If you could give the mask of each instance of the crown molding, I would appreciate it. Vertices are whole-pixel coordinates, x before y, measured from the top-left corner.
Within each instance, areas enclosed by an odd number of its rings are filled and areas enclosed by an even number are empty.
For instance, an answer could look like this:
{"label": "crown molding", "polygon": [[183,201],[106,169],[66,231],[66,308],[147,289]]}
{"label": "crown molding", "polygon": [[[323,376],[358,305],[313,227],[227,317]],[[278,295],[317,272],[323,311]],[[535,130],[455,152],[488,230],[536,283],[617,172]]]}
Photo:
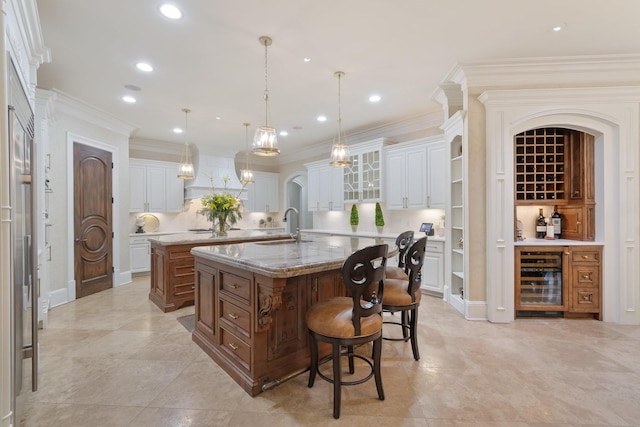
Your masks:
{"label": "crown molding", "polygon": [[56,89],[49,90],[55,94],[55,105],[56,111],[67,114],[73,117],[125,136],[129,138],[133,132],[139,127],[115,117],[63,92]]}
{"label": "crown molding", "polygon": [[525,58],[497,61],[482,61],[459,64],[453,67],[442,82],[455,82],[467,87],[491,87],[551,85],[581,86],[588,85],[628,84],[632,82],[640,82],[640,54],[628,54],[624,55],[600,55],[557,57]]}
{"label": "crown molding", "polygon": [[[366,128],[357,129],[348,133],[348,140],[349,145],[356,144],[382,138],[390,139],[392,140],[396,137],[431,128],[437,128],[443,123],[443,114],[440,108],[417,116],[405,117],[395,121],[380,123],[371,125]],[[293,153],[278,156],[277,163],[279,165],[295,162],[304,161],[312,158],[316,158],[324,154],[329,158],[331,147],[333,143],[333,139],[328,139],[314,143],[310,148]],[[274,164],[266,158],[261,161],[252,161],[253,164]]]}
{"label": "crown molding", "polygon": [[[138,151],[155,153],[172,155],[181,156],[184,149],[184,144],[140,138],[129,138],[129,150],[138,150]],[[193,148],[193,147],[190,143],[190,147]]]}

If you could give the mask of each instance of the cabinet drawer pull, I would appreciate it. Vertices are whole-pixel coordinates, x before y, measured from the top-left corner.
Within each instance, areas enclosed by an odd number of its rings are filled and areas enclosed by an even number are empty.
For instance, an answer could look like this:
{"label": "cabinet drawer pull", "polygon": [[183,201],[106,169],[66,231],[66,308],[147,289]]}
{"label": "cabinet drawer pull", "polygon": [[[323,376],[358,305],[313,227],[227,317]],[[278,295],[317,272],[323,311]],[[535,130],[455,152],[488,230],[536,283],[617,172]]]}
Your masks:
{"label": "cabinet drawer pull", "polygon": [[590,279],[590,275],[583,275],[583,279]]}
{"label": "cabinet drawer pull", "polygon": [[229,343],[228,345],[232,350],[237,351],[239,347],[235,344],[233,343]]}
{"label": "cabinet drawer pull", "polygon": [[235,284],[233,284],[230,286],[234,289],[237,289],[238,287],[238,285],[234,283]]}
{"label": "cabinet drawer pull", "polygon": [[228,316],[229,317],[234,320],[236,320],[240,317],[239,316],[233,313],[229,313]]}
{"label": "cabinet drawer pull", "polygon": [[582,255],[583,259],[588,259],[589,258],[588,255],[583,255],[583,257]]}

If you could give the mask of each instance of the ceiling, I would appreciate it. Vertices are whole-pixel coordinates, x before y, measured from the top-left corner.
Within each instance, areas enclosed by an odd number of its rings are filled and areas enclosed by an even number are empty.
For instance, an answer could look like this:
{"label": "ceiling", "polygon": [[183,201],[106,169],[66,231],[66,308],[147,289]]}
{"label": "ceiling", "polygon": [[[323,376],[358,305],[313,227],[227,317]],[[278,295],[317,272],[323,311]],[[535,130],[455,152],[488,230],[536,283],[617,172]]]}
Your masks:
{"label": "ceiling", "polygon": [[[249,138],[257,125],[264,125],[265,49],[258,40],[261,35],[271,36],[273,43],[268,49],[269,124],[290,134],[278,139],[283,156],[322,144],[328,148],[337,131],[338,89],[337,70],[346,73],[341,81],[341,109],[343,128],[348,134],[441,110],[430,98],[439,83],[455,64],[516,58],[640,53],[640,0],[488,0],[478,1],[456,0],[350,0],[318,1],[296,0],[172,0],[185,12],[182,20],[170,21],[157,11],[162,0],[37,0],[44,42],[51,51],[52,62],[43,64],[38,71],[38,87],[55,89],[135,126],[133,138],[178,143],[187,140],[201,148],[212,146],[239,151],[246,148],[244,121],[251,123]],[[187,137],[172,133],[174,126],[184,127],[185,117],[182,108],[190,108]],[[133,66],[141,60],[151,63],[156,69],[146,75]],[[120,98],[130,93],[138,99],[135,104],[125,104]],[[383,99],[374,105],[367,98],[375,92]],[[315,119],[322,113],[329,119],[322,124]],[[126,90],[125,85],[138,86],[140,91]],[[563,31],[553,32],[554,25],[564,25]]]}

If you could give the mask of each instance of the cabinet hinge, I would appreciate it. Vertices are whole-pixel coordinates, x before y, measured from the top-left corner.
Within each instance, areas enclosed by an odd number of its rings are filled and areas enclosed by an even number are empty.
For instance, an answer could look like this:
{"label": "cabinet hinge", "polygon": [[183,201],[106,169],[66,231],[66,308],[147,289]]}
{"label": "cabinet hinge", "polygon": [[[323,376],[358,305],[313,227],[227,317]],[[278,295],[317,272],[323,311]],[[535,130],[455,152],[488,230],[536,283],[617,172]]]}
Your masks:
{"label": "cabinet hinge", "polygon": [[115,269],[112,265],[111,270],[112,268],[112,272],[115,272]]}
{"label": "cabinet hinge", "polygon": [[114,236],[114,232],[112,230],[112,238],[116,237]]}
{"label": "cabinet hinge", "polygon": [[114,197],[111,198],[111,202],[113,205],[114,201]]}
{"label": "cabinet hinge", "polygon": [[113,170],[114,168],[114,164],[112,161],[111,166]]}

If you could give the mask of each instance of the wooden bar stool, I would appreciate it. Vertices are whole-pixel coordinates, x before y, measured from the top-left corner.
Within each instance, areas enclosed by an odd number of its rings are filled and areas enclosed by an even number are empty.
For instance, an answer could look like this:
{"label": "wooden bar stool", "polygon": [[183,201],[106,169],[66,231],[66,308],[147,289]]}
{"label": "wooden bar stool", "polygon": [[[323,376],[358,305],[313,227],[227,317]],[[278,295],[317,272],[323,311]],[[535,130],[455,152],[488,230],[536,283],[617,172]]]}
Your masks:
{"label": "wooden bar stool", "polygon": [[399,250],[398,255],[398,266],[387,266],[385,278],[408,280],[408,276],[405,265],[405,260],[406,252],[413,240],[414,236],[414,232],[410,230],[397,235],[396,244]]}
{"label": "wooden bar stool", "polygon": [[[384,278],[388,249],[388,245],[382,244],[364,248],[351,254],[344,263],[342,269],[342,280],[351,297],[336,297],[319,302],[311,306],[306,315],[306,323],[309,331],[311,356],[311,363],[308,387],[312,387],[317,374],[323,379],[333,384],[333,415],[337,420],[340,416],[341,396],[341,386],[362,384],[374,376],[379,399],[384,401],[384,394],[380,369],[382,338],[382,300],[384,296]],[[371,367],[371,372],[364,378],[352,381],[342,380],[341,359],[343,355],[348,356],[349,374],[355,373],[354,358],[362,360]],[[373,351],[371,357],[353,353],[355,347],[369,342],[373,342]],[[331,344],[333,353],[318,361],[318,341]],[[333,379],[319,371],[319,365],[326,360],[333,360]],[[363,295],[370,295],[369,299],[364,299]]]}
{"label": "wooden bar stool", "polygon": [[383,312],[395,313],[396,312],[401,312],[401,317],[400,322],[392,321],[385,321],[384,324],[393,324],[400,325],[402,329],[403,338],[393,338],[383,337],[387,340],[400,341],[411,341],[413,354],[416,361],[420,359],[417,338],[417,328],[418,310],[422,294],[420,289],[421,277],[421,271],[424,261],[427,236],[413,242],[405,253],[405,262],[408,273],[408,280],[385,278],[385,293],[383,299]]}

